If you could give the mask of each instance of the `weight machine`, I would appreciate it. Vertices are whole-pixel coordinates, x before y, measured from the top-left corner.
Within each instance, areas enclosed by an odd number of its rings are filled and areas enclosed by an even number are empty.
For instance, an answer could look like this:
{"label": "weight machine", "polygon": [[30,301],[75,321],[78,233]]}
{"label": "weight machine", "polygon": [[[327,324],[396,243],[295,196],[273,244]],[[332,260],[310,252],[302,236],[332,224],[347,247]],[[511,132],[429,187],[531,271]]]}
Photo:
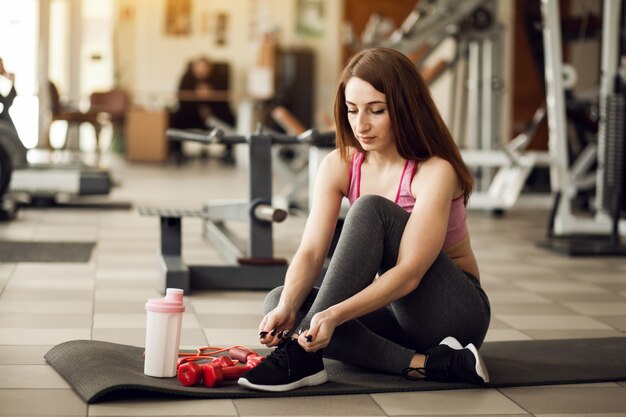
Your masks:
{"label": "weight machine", "polygon": [[[199,210],[190,210],[143,208],[139,210],[142,215],[160,216],[160,287],[162,291],[170,287],[183,289],[187,294],[193,289],[228,289],[269,290],[282,284],[287,268],[287,260],[273,257],[273,224],[283,222],[288,214],[285,209],[272,206],[272,145],[314,144],[324,139],[313,130],[309,130],[298,136],[260,132],[246,136],[224,134],[223,130],[216,128],[206,132],[197,132],[186,130],[169,129],[166,134],[169,140],[198,142],[205,144],[219,143],[224,144],[247,144],[249,152],[248,195],[247,200],[234,202],[209,202]],[[203,220],[203,235],[227,262],[223,265],[186,265],[182,258],[182,221],[183,217],[197,217]],[[225,221],[244,221],[248,223],[248,237],[247,242],[241,240],[226,226]],[[324,275],[325,269],[319,279]]]}
{"label": "weight machine", "polygon": [[[626,245],[620,242],[620,235],[626,234],[626,223],[620,219],[626,212],[625,191],[625,176],[626,108],[626,56],[620,54],[620,37],[623,33],[623,0],[604,0],[603,6],[602,53],[601,63],[599,132],[597,144],[590,144],[575,161],[570,163],[568,153],[563,80],[563,70],[560,9],[557,0],[542,0],[543,31],[549,138],[549,149],[553,162],[550,176],[555,198],[546,240],[539,245],[569,255],[626,255]],[[581,179],[595,175],[596,183],[595,214],[588,216],[573,213],[572,200],[582,187]],[[594,162],[598,162],[596,172],[592,171]]]}
{"label": "weight machine", "polygon": [[[18,206],[22,203],[38,204],[42,202],[49,203],[64,204],[63,199],[109,194],[113,182],[108,171],[102,169],[89,167],[83,164],[30,164],[27,157],[28,151],[23,144],[14,128],[4,121],[0,121],[0,220],[11,220],[17,215]],[[127,208],[129,204],[120,204],[119,207]],[[80,207],[81,203],[75,203]]]}

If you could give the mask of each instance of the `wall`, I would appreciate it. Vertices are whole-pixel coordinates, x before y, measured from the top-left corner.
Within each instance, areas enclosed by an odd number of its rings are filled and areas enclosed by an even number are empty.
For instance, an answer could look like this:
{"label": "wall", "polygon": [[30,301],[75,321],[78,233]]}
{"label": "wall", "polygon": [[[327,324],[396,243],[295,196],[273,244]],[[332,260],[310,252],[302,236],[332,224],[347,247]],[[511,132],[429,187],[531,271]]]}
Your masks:
{"label": "wall", "polygon": [[[247,72],[258,60],[261,32],[275,28],[278,32],[279,45],[283,47],[300,46],[310,46],[316,53],[316,109],[326,112],[331,112],[336,81],[340,67],[340,48],[338,43],[342,1],[323,0],[325,30],[321,36],[305,36],[295,31],[297,0],[230,0],[226,2],[217,2],[205,0],[192,0],[192,31],[188,37],[164,35],[166,0],[117,0],[118,25],[115,39],[118,66],[117,70],[119,83],[131,92],[136,103],[160,107],[173,104],[177,85],[186,64],[190,58],[204,54],[215,60],[228,61],[231,65],[231,84],[235,95],[240,98],[245,96]],[[215,16],[219,13],[225,13],[228,17],[227,41],[225,45],[216,45],[214,31],[200,34],[203,24],[208,23],[209,29],[215,27]]]}

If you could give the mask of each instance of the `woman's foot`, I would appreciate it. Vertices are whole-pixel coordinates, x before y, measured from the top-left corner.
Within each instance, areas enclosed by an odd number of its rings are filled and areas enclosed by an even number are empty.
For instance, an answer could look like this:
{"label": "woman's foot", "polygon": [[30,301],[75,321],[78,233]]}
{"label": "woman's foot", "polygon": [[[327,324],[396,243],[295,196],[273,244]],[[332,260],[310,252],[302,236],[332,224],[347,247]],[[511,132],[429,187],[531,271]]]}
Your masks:
{"label": "woman's foot", "polygon": [[267,358],[254,368],[243,375],[238,381],[239,385],[247,388],[264,391],[284,392],[307,386],[319,385],[327,382],[328,377],[324,368],[321,350],[313,353],[306,352],[295,339],[289,339],[277,347]]}
{"label": "woman's foot", "polygon": [[485,364],[474,345],[470,343],[467,346],[463,347],[458,340],[453,337],[447,337],[437,346],[425,352],[427,358],[424,368],[426,378],[431,380],[446,381],[453,381],[466,382],[476,384],[481,384],[489,382],[489,375]]}

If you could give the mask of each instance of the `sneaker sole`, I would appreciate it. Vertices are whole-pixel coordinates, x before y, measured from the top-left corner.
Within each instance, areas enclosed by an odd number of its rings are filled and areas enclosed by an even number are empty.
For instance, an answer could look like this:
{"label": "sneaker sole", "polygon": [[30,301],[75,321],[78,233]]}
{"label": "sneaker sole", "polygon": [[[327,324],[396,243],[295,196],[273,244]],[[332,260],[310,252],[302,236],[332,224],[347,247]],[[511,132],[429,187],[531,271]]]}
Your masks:
{"label": "sneaker sole", "polygon": [[471,351],[475,358],[476,364],[476,373],[483,379],[484,383],[488,383],[490,379],[486,366],[481,356],[479,355],[478,351],[474,345],[471,343],[465,347]]}
{"label": "sneaker sole", "polygon": [[278,392],[284,392],[308,386],[313,386],[320,385],[328,381],[328,376],[326,370],[323,370],[317,373],[288,384],[278,385],[261,385],[252,383],[244,377],[239,378],[238,383],[239,385],[247,388],[261,391]]}

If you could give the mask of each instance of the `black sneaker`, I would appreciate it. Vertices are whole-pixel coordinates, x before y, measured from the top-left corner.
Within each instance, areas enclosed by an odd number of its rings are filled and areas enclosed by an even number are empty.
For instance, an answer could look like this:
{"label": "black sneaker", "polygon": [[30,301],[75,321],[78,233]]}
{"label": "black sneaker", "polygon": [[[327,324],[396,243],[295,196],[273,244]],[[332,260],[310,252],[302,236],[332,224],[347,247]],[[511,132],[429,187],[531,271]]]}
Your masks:
{"label": "black sneaker", "polygon": [[328,379],[327,373],[324,368],[321,350],[313,353],[308,353],[298,344],[297,340],[290,339],[280,345],[262,362],[239,378],[238,384],[244,387],[257,390],[281,392],[288,391],[307,386],[313,386],[325,383]]}
{"label": "black sneaker", "polygon": [[425,367],[426,379],[442,381],[453,381],[466,382],[474,384],[481,384],[489,382],[489,376],[485,364],[474,345],[470,343],[464,348],[458,340],[453,337],[447,337],[437,346],[425,352],[427,356]]}

